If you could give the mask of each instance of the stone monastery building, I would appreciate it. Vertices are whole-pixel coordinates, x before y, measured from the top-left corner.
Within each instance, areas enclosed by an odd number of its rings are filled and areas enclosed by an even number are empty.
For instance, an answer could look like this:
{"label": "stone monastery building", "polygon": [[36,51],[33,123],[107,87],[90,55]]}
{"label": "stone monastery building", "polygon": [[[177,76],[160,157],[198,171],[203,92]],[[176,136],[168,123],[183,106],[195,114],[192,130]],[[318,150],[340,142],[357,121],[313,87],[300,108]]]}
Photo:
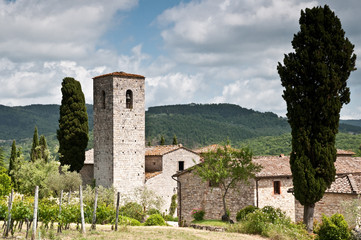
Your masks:
{"label": "stone monastery building", "polygon": [[180,145],[145,147],[145,76],[120,72],[114,72],[93,78],[94,120],[94,149],[87,151],[85,164],[81,172],[84,183],[90,184],[94,178],[96,185],[107,187],[113,187],[125,197],[133,197],[135,189],[146,186],[164,199],[163,211],[169,209],[172,195],[177,193],[177,183],[172,177],[177,171],[181,171],[194,165],[194,160],[197,164],[200,158],[198,154]]}

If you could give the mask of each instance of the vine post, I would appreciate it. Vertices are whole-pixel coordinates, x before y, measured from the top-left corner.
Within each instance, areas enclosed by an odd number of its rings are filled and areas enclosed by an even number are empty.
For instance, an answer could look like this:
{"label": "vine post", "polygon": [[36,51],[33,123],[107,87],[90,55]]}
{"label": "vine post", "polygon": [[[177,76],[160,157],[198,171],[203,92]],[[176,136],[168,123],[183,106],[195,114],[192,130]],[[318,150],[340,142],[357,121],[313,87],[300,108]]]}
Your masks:
{"label": "vine post", "polygon": [[8,206],[8,218],[7,225],[6,227],[4,236],[7,237],[8,237],[8,234],[10,230],[11,224],[11,213],[12,205],[14,190],[12,189],[10,194]]}
{"label": "vine post", "polygon": [[93,215],[91,228],[92,230],[96,230],[96,218],[97,202],[98,193],[98,189],[96,186],[95,191],[95,195],[94,206]]}
{"label": "vine post", "polygon": [[80,205],[81,221],[81,230],[82,234],[85,234],[85,222],[84,217],[83,202],[82,189],[82,185],[80,185],[79,188]]}
{"label": "vine post", "polygon": [[35,240],[36,236],[37,222],[38,203],[38,194],[39,188],[37,185],[35,188],[34,206],[33,218],[33,222],[32,233],[31,240]]}

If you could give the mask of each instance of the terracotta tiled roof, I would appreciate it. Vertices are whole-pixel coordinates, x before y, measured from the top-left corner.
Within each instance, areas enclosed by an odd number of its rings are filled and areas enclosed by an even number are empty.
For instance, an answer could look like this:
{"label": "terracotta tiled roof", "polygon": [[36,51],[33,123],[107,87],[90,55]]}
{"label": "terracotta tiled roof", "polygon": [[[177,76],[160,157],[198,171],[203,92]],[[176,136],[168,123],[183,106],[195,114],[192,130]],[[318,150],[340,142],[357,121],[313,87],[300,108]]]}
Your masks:
{"label": "terracotta tiled roof", "polygon": [[338,157],[335,163],[336,169],[336,174],[356,173],[361,173],[361,157]]}
{"label": "terracotta tiled roof", "polygon": [[[177,145],[163,145],[148,147],[146,147],[145,154],[145,156],[161,156],[173,151],[178,150],[176,149],[184,148],[181,143]],[[190,149],[189,151],[191,151]]]}
{"label": "terracotta tiled roof", "polygon": [[114,73],[110,73],[94,77],[92,78],[94,79],[103,77],[112,76],[117,76],[131,78],[142,78],[144,79],[145,77],[141,75],[133,74],[122,72],[112,72]]}
{"label": "terracotta tiled roof", "polygon": [[279,156],[257,156],[253,157],[253,162],[258,164],[262,166],[263,167],[260,172],[256,174],[256,177],[262,177],[287,176],[291,176],[292,174],[290,169],[289,158],[290,157],[286,156],[281,155]]}
{"label": "terracotta tiled roof", "polygon": [[340,156],[347,155],[345,156],[350,156],[355,155],[355,152],[347,150],[337,149],[337,155]]}
{"label": "terracotta tiled roof", "polygon": [[326,192],[331,193],[343,193],[354,194],[359,193],[356,183],[353,178],[352,174],[349,175],[337,176],[335,181],[332,184],[330,188],[326,190]]}
{"label": "terracotta tiled roof", "polygon": [[91,149],[85,152],[85,160],[84,164],[94,164],[94,151],[95,150]]}
{"label": "terracotta tiled roof", "polygon": [[[225,146],[217,144],[212,144],[214,145],[211,145],[200,148],[193,150],[195,152],[199,154],[203,153],[212,152],[217,152],[215,151],[219,148],[223,148]],[[231,146],[226,146],[229,147]]]}
{"label": "terracotta tiled roof", "polygon": [[162,171],[157,171],[159,172],[145,172],[145,180],[148,180],[162,173]]}

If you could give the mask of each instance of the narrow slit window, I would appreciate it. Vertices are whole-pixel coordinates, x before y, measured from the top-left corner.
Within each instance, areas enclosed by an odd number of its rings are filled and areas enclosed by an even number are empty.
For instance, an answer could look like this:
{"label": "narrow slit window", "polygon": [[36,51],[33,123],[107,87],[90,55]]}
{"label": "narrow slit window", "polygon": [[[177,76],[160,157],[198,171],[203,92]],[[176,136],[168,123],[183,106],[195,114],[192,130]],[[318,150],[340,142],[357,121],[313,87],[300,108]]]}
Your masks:
{"label": "narrow slit window", "polygon": [[106,107],[106,94],[104,90],[102,92],[102,108],[105,109]]}
{"label": "narrow slit window", "polygon": [[281,182],[279,181],[275,181],[273,182],[274,190],[274,194],[277,195],[281,194]]}
{"label": "narrow slit window", "polygon": [[131,90],[127,90],[126,93],[126,108],[131,109],[133,108],[133,94]]}

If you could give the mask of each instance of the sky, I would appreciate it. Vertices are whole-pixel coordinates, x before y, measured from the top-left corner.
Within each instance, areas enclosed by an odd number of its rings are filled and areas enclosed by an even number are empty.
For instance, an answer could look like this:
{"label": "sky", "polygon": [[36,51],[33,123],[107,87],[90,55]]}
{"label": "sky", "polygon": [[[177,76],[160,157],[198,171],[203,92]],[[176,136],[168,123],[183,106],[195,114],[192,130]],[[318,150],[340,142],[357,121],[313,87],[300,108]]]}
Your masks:
{"label": "sky", "polygon": [[[202,103],[231,103],[262,112],[273,112],[284,117],[287,111],[285,102],[282,97],[283,90],[277,70],[277,62],[283,62],[284,55],[293,52],[291,44],[293,37],[299,30],[299,17],[302,9],[328,4],[339,18],[349,40],[355,45],[354,52],[361,60],[361,2],[357,0],[317,0],[152,0],[61,0],[0,0],[0,104],[10,106],[37,104],[61,104],[61,82],[64,77],[72,77],[80,81],[87,103],[93,103],[93,94],[92,77],[118,71],[143,75],[146,79],[146,107],[175,104]],[[360,59],[355,64],[360,70],[352,72],[348,82],[351,92],[351,102],[342,108],[341,119],[361,119],[361,76]]]}

